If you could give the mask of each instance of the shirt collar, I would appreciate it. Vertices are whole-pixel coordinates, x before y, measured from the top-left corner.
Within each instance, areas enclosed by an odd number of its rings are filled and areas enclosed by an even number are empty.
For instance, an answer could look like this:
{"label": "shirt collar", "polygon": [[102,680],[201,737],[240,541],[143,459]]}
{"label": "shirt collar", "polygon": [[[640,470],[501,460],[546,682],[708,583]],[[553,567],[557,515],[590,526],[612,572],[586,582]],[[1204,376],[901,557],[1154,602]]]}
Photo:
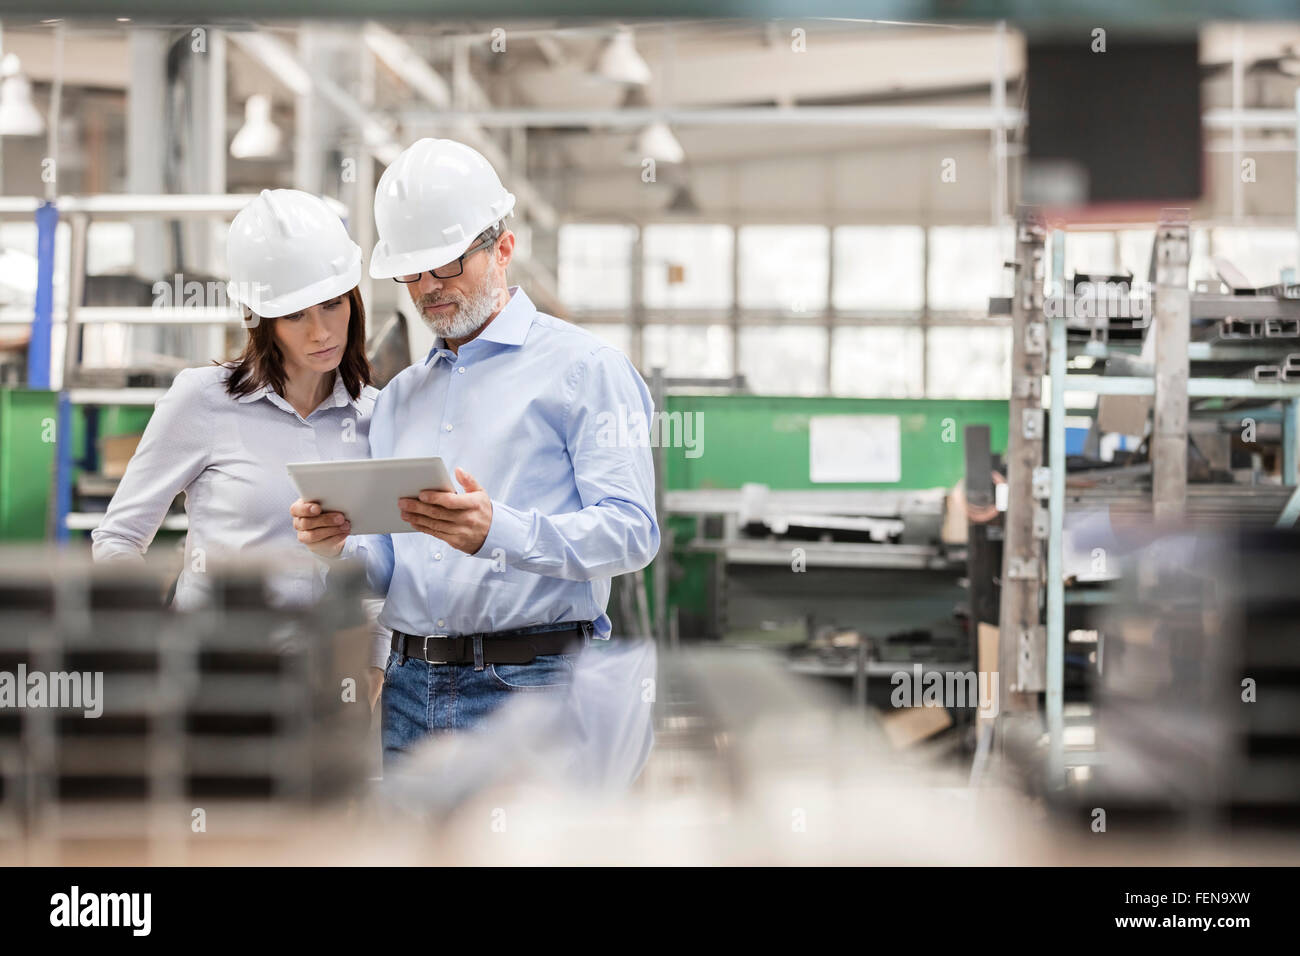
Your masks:
{"label": "shirt collar", "polygon": [[[351,405],[355,409],[360,410],[360,394],[355,400],[349,395],[341,375],[336,372],[334,387],[331,395],[323,401],[317,410]],[[266,398],[279,407],[296,413],[292,406],[281,396],[268,386],[262,386],[245,395],[238,397],[237,402],[242,403],[250,403],[259,399]]]}
{"label": "shirt collar", "polygon": [[[520,286],[508,287],[511,298],[506,305],[475,339],[465,345],[462,349],[480,341],[487,341],[510,346],[518,346],[523,344],[538,310]],[[424,364],[428,365],[437,354],[447,348],[443,337],[437,336]]]}

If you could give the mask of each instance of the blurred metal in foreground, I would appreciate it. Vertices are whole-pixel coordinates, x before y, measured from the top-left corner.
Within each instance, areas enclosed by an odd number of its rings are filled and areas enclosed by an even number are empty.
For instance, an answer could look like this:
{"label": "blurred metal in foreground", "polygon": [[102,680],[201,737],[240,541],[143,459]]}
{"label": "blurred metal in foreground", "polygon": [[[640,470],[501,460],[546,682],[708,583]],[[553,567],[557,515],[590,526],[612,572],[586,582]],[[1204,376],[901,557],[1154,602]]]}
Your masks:
{"label": "blurred metal in foreground", "polygon": [[544,786],[558,790],[619,793],[633,783],[644,768],[654,741],[654,716],[657,688],[655,643],[647,639],[615,639],[608,642],[596,641],[579,656],[571,687],[564,692],[520,693],[491,717],[484,733],[459,733],[432,737],[386,776],[384,788],[395,805],[417,816],[438,817],[483,791],[503,784],[514,786]]}
{"label": "blurred metal in foreground", "polygon": [[[603,666],[621,670],[620,679],[588,678],[610,694],[592,710],[590,699],[572,714],[573,702],[536,695],[506,709],[481,733],[432,740],[386,783],[371,844],[389,862],[698,864],[902,862],[971,862],[1011,851],[994,846],[987,831],[971,826],[978,793],[964,788],[962,774],[944,772],[893,752],[874,723],[822,692],[822,684],[791,676],[778,656],[760,651],[683,649],[660,657],[656,690],[659,714],[654,751],[633,788],[589,784],[591,768],[631,768],[633,759],[611,759],[619,734],[598,719],[621,713],[623,729],[637,729],[632,716],[642,700],[641,655],[630,649]],[[595,759],[574,759],[586,747],[595,747]],[[636,703],[616,699],[620,686]]]}
{"label": "blurred metal in foreground", "polygon": [[[974,776],[951,748],[895,748],[872,716],[823,684],[791,675],[778,654],[732,647],[655,653],[654,645],[621,639],[582,655],[571,694],[519,694],[479,731],[432,739],[368,794],[360,785],[378,752],[360,678],[352,703],[340,691],[347,676],[364,674],[370,638],[355,609],[356,580],[339,577],[321,605],[296,609],[267,607],[275,571],[212,571],[214,606],[182,613],[160,608],[168,577],[157,568],[91,567],[76,554],[0,555],[0,672],[77,670],[104,673],[103,715],[95,719],[74,708],[0,707],[0,863],[777,864],[958,864],[1295,861],[1300,831],[1272,826],[1245,833],[1211,825],[1190,842],[1150,823],[1153,817],[1236,823],[1243,810],[1265,824],[1288,821],[1260,811],[1294,806],[1296,702],[1292,596],[1297,540],[1293,535],[1192,538],[1182,534],[1137,554],[1137,571],[1122,576],[1136,595],[1106,632],[1100,740],[1107,763],[1056,805],[1073,812],[1051,816],[997,772]],[[1259,704],[1240,703],[1242,673],[1256,679]],[[1090,827],[1097,806],[1111,813],[1109,834]]]}
{"label": "blurred metal in foreground", "polygon": [[1097,736],[1099,759],[1082,788],[1067,792],[1060,804],[1067,809],[1105,809],[1112,822],[1147,829],[1185,828],[1198,832],[1278,829],[1300,832],[1300,626],[1300,534],[1290,530],[1147,527],[1128,532],[1143,542],[1126,561],[1119,598],[1101,627]]}
{"label": "blurred metal in foreground", "polygon": [[181,613],[162,606],[169,582],[165,563],[92,565],[85,553],[27,550],[0,552],[0,681],[13,693],[17,676],[54,687],[55,675],[102,675],[102,713],[96,717],[50,696],[0,700],[0,861],[54,862],[73,846],[79,853],[118,852],[129,845],[133,859],[167,863],[183,857],[189,845],[256,845],[275,835],[280,820],[353,793],[364,780],[366,735],[369,719],[364,680],[368,639],[359,614],[359,578],[332,572],[329,593],[314,607],[275,607],[275,577],[311,569],[290,567],[296,556],[269,564],[206,568],[212,599],[209,607]]}

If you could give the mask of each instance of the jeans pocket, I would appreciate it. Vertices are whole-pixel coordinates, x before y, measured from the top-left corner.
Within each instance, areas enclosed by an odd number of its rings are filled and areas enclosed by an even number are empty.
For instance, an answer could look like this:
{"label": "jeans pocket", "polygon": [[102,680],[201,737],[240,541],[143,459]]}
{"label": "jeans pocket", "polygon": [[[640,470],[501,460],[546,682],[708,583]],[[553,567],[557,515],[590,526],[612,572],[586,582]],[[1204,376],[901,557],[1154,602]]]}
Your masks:
{"label": "jeans pocket", "polygon": [[385,665],[383,675],[383,685],[388,685],[389,676],[398,657],[397,651],[391,651],[388,659]]}
{"label": "jeans pocket", "polygon": [[487,670],[494,684],[509,691],[531,692],[557,691],[567,689],[573,682],[575,655],[542,655],[529,664],[490,664]]}

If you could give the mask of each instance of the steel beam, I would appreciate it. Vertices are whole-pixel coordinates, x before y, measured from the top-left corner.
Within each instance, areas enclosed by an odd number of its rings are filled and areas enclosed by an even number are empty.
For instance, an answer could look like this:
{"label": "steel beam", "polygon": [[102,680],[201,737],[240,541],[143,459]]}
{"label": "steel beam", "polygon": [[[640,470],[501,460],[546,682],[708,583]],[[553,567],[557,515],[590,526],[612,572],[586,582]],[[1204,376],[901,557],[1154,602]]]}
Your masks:
{"label": "steel beam", "polygon": [[[1059,789],[1065,785],[1063,701],[1065,639],[1063,562],[1066,461],[1065,448],[1065,396],[1067,353],[1066,346],[1066,318],[1058,316],[1050,320],[1050,360],[1051,402],[1048,439],[1050,478],[1048,509],[1046,660],[1046,690],[1045,709],[1049,738],[1048,789]],[[1053,289],[1062,289],[1064,284],[1064,232],[1056,231],[1053,240]]]}
{"label": "steel beam", "polygon": [[1028,650],[1030,666],[1040,634],[1041,545],[1033,532],[1035,505],[1032,483],[1033,470],[1041,465],[1043,440],[1041,391],[1047,339],[1043,315],[1044,230],[1033,214],[1024,211],[1018,216],[1013,303],[1013,341],[1011,363],[1010,425],[1006,458],[1008,501],[1005,523],[999,638],[998,665],[1003,693],[999,727],[1009,728],[1008,715],[1037,711],[1036,691],[1043,689],[1031,666],[1022,667],[1022,650]]}
{"label": "steel beam", "polygon": [[1182,515],[1187,487],[1187,443],[1190,316],[1190,294],[1188,290],[1189,230],[1187,210],[1167,210],[1157,229],[1154,254],[1156,275],[1154,332],[1156,336],[1154,393],[1155,397],[1152,442],[1153,474],[1153,512],[1157,521],[1177,518]]}

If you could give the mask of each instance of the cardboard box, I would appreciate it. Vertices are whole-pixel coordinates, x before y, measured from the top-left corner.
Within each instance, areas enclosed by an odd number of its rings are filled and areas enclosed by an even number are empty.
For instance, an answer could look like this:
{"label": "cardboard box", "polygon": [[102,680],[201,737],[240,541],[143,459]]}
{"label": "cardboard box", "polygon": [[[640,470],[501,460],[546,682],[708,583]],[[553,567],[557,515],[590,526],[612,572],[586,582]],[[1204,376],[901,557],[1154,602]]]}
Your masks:
{"label": "cardboard box", "polygon": [[901,708],[884,713],[880,717],[880,722],[889,741],[896,749],[905,749],[946,729],[952,725],[952,718],[943,707],[914,706]]}
{"label": "cardboard box", "polygon": [[112,478],[121,478],[142,437],[141,433],[104,437],[99,439],[98,444],[101,466],[101,475]]}

